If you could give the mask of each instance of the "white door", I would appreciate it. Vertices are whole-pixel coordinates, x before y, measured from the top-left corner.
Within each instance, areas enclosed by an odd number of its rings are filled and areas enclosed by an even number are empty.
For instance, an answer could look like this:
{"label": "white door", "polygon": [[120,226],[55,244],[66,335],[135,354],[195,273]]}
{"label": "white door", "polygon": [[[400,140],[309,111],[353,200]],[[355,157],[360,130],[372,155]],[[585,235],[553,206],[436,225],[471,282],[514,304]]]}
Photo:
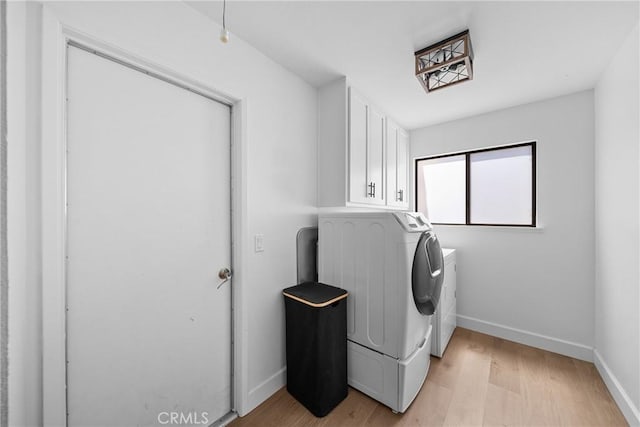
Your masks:
{"label": "white door", "polygon": [[71,46],[68,51],[67,253],[67,384],[68,426],[143,426],[167,424],[209,424],[230,410],[231,349],[230,282],[217,289],[219,268],[230,267],[230,107],[138,71]]}

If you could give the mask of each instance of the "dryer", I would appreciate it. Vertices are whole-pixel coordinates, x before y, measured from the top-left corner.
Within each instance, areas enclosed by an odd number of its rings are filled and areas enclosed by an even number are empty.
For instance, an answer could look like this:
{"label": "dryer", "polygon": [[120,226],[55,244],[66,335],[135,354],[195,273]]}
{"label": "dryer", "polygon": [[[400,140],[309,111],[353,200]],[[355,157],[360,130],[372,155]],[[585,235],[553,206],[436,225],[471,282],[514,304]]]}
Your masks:
{"label": "dryer", "polygon": [[444,262],[440,245],[431,225],[421,212],[343,212],[323,213],[319,215],[318,258],[319,281],[346,289],[351,296],[347,301],[348,375],[349,384],[398,412],[404,412],[413,400],[424,382],[429,368],[431,341],[431,317],[438,303],[444,275]]}

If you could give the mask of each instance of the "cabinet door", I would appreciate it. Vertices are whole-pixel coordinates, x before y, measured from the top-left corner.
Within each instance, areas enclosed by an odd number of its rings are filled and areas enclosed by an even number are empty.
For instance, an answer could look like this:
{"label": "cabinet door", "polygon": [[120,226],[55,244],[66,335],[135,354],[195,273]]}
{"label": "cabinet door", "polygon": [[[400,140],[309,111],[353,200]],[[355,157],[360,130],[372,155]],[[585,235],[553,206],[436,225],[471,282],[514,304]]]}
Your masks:
{"label": "cabinet door", "polygon": [[397,147],[396,170],[397,175],[396,180],[396,191],[394,199],[399,204],[397,206],[408,207],[408,181],[409,159],[409,138],[407,133],[398,127],[397,132],[397,138],[396,143]]}
{"label": "cabinet door", "polygon": [[386,158],[386,198],[388,206],[397,206],[397,140],[398,127],[391,121],[387,119],[387,123]]}
{"label": "cabinet door", "polygon": [[349,165],[348,176],[349,188],[348,201],[358,203],[369,203],[369,190],[367,178],[367,143],[369,106],[353,89],[349,89],[349,121],[348,125],[349,141]]}
{"label": "cabinet door", "polygon": [[408,165],[408,135],[394,123],[387,119],[387,204],[390,206],[408,208],[407,188],[408,178],[407,179]]}
{"label": "cabinet door", "polygon": [[369,106],[369,132],[367,140],[367,172],[368,202],[371,204],[385,204],[384,172],[385,125],[385,117],[377,111]]}

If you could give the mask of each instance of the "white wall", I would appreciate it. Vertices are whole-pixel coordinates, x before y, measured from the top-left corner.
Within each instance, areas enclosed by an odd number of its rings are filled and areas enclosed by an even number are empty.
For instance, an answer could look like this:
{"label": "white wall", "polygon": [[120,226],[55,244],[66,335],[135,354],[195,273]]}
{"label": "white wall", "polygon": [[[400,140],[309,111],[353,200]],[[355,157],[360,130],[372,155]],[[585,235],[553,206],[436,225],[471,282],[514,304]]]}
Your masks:
{"label": "white wall", "polygon": [[593,153],[594,143],[592,90],[571,95],[516,107],[416,130],[411,133],[411,152],[412,158],[533,140],[537,141],[537,212],[539,229],[469,226],[435,226],[443,247],[457,248],[458,300],[459,325],[587,360],[592,358],[594,305],[594,226]]}
{"label": "white wall", "polygon": [[596,281],[595,286],[595,348],[596,364],[630,424],[640,424],[640,286],[639,178],[640,135],[639,130],[639,31],[637,25],[602,75],[595,89],[595,242]]}
{"label": "white wall", "polygon": [[8,314],[8,293],[7,220],[6,202],[7,194],[6,188],[7,152],[7,144],[6,125],[7,121],[6,108],[6,61],[7,55],[6,50],[7,46],[6,37],[7,17],[6,2],[1,2],[0,7],[0,425],[8,424],[7,406],[8,396],[7,381],[8,326],[7,322]]}
{"label": "white wall", "polygon": [[9,313],[9,396],[9,426],[42,425],[41,408],[41,365],[42,357],[40,349],[41,337],[40,259],[40,220],[38,215],[39,205],[39,153],[38,149],[39,127],[39,86],[37,64],[39,31],[27,22],[38,19],[38,6],[32,3],[20,2],[7,2],[8,16],[8,175]]}
{"label": "white wall", "polygon": [[[284,321],[281,288],[295,284],[295,238],[298,228],[316,224],[316,90],[232,34],[231,41],[226,46],[218,41],[219,26],[181,2],[48,2],[44,5],[64,24],[109,44],[125,50],[242,101],[245,107],[246,174],[241,177],[246,187],[246,226],[244,230],[245,260],[239,275],[244,285],[241,304],[245,322],[241,324],[246,356],[241,367],[247,380],[239,412],[246,413],[284,384]],[[26,213],[21,198],[27,198],[28,214],[14,217],[11,227],[20,243],[10,252],[15,264],[26,266],[26,288],[11,301],[10,311],[23,320],[12,322],[10,345],[18,346],[12,354],[11,376],[17,381],[28,379],[27,383],[14,386],[12,393],[21,393],[24,398],[13,398],[10,403],[11,425],[38,425],[42,421],[40,356],[42,349],[40,340],[41,304],[39,245],[40,220],[39,146],[26,146],[9,178],[21,188],[15,190],[16,212]],[[20,91],[36,91],[36,103],[28,101],[22,112],[17,105],[12,122],[17,133],[30,134],[29,125],[39,114],[38,86],[40,65],[27,62],[19,66],[28,71],[24,77],[16,76],[9,84]],[[20,29],[23,21],[27,39],[38,36],[41,30],[37,4],[27,7],[36,9],[31,14],[14,3],[16,25],[11,30],[13,36],[23,37]],[[264,233],[265,252],[253,253],[253,234]],[[29,46],[26,56],[40,57],[39,46]],[[18,289],[21,285],[16,278],[12,288]],[[25,185],[28,192],[17,194]]]}

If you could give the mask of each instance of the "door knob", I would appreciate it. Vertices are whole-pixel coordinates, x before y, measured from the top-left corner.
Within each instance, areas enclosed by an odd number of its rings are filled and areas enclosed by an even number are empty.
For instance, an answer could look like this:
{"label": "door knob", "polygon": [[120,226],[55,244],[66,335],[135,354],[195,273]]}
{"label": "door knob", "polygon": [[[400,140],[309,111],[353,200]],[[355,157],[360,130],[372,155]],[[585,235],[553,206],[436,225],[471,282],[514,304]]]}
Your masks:
{"label": "door knob", "polygon": [[225,268],[220,269],[218,273],[218,277],[224,281],[220,282],[216,289],[218,289],[225,283],[231,279],[232,275],[232,273],[230,269],[225,267]]}

